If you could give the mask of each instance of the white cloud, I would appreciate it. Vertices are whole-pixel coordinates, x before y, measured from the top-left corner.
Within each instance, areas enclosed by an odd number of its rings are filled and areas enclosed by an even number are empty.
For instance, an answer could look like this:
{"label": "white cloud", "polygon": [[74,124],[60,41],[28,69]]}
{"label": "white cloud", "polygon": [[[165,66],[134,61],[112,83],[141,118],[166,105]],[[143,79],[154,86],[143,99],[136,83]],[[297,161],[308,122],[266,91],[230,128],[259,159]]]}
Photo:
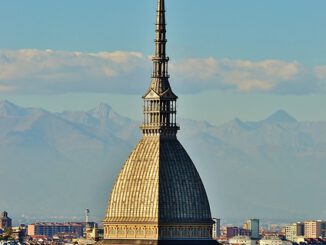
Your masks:
{"label": "white cloud", "polygon": [[123,93],[138,92],[137,87],[138,80],[144,80],[144,75],[147,69],[148,63],[147,58],[140,53],[136,52],[108,52],[90,53],[44,50],[26,50],[4,50],[0,51],[0,85],[9,84],[15,87],[16,92],[33,93],[58,93],[83,91],[96,92],[119,92]]}
{"label": "white cloud", "polygon": [[316,75],[319,80],[325,80],[326,78],[326,66],[317,66],[315,69],[315,71]]}
{"label": "white cloud", "polygon": [[172,64],[171,66],[172,70],[177,73],[182,75],[185,78],[196,78],[200,80],[206,80],[213,79],[217,74],[218,76],[219,68],[219,62],[213,58],[211,56],[210,58],[204,59],[188,59],[176,64]]}
{"label": "white cloud", "polygon": [[[313,73],[310,73],[311,77],[305,75],[305,69],[297,62],[286,62],[278,60],[251,61],[247,60],[235,60],[225,59],[219,60],[212,58],[208,58],[206,59],[189,59],[173,65],[173,71],[182,82],[182,87],[190,88],[188,90],[223,89],[233,89],[242,92],[260,91],[261,92],[277,92],[280,86],[286,83],[290,86],[294,86],[304,79],[315,79]],[[307,91],[308,93],[312,91]]]}
{"label": "white cloud", "polygon": [[[27,50],[0,50],[0,93],[36,93],[40,94],[49,93],[84,92],[142,93],[149,84],[151,67],[148,57],[138,52],[124,52],[120,51],[91,53],[62,51],[26,49]],[[214,89],[228,89],[243,92],[250,92],[254,91],[267,93],[292,94],[303,94],[325,92],[326,86],[326,66],[320,66],[312,68],[302,66],[297,61],[289,62],[278,60],[265,60],[261,61],[218,59],[211,57],[199,59],[187,59],[171,63],[171,82],[178,92],[197,92]]]}

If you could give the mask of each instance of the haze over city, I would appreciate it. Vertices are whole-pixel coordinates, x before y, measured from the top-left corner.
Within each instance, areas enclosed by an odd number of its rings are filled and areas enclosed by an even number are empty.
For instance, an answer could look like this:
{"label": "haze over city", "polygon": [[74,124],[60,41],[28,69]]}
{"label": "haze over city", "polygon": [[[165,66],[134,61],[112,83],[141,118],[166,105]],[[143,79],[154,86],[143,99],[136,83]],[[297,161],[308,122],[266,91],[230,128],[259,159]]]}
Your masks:
{"label": "haze over city", "polygon": [[[170,0],[168,4],[168,39],[167,52],[171,59],[170,68],[171,84],[180,98],[178,102],[178,120],[181,126],[180,140],[191,155],[205,185],[214,217],[232,220],[257,217],[275,220],[326,219],[325,198],[323,187],[326,155],[326,64],[325,1],[282,0],[262,1]],[[96,1],[64,0],[52,1],[30,0],[25,2],[1,1],[0,31],[0,186],[11,186],[2,191],[0,210],[7,210],[17,217],[82,216],[84,208],[90,208],[98,220],[104,217],[108,193],[124,161],[142,134],[138,128],[142,119],[142,96],[150,82],[155,12],[155,1],[142,0]]]}

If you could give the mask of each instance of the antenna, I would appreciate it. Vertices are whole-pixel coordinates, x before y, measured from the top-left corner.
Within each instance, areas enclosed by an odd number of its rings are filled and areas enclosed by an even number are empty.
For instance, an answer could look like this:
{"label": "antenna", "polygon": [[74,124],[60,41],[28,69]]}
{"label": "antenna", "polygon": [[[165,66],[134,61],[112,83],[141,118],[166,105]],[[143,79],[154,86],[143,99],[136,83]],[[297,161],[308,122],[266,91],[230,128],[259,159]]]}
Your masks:
{"label": "antenna", "polygon": [[85,224],[87,228],[89,225],[89,216],[90,210],[89,209],[85,209]]}

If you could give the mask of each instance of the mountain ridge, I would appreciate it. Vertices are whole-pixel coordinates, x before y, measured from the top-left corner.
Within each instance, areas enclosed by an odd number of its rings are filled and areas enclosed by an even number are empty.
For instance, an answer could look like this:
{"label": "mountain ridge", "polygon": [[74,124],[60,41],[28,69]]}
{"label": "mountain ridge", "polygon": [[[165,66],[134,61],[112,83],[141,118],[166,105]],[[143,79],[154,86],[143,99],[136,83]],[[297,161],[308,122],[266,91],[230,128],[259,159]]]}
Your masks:
{"label": "mountain ridge", "polygon": [[280,109],[262,121],[262,122],[273,123],[294,123],[299,122],[296,119],[284,110],[282,109]]}
{"label": "mountain ridge", "polygon": [[[0,199],[0,209],[7,209],[17,215],[24,214],[43,216],[48,214],[77,216],[86,207],[91,208],[98,217],[103,217],[108,196],[115,178],[127,157],[141,136],[138,122],[120,115],[111,107],[103,103],[90,110],[84,111],[66,111],[54,113],[35,108],[23,108],[6,101],[0,103],[0,186],[11,183],[11,189],[5,193],[6,199]],[[326,211],[322,205],[326,200],[320,193],[326,157],[326,122],[300,122],[284,111],[278,111],[265,119],[255,122],[245,122],[238,118],[217,127],[207,122],[184,119],[179,120],[182,127],[179,138],[193,160],[203,180],[211,203],[212,211],[215,217],[228,217],[261,216],[266,217],[267,212],[271,218],[304,216],[319,218]],[[300,198],[304,192],[306,199]],[[308,200],[315,200],[314,205]],[[315,191],[307,191],[311,187]],[[290,206],[296,207],[291,211]],[[304,183],[297,182],[304,179]]]}

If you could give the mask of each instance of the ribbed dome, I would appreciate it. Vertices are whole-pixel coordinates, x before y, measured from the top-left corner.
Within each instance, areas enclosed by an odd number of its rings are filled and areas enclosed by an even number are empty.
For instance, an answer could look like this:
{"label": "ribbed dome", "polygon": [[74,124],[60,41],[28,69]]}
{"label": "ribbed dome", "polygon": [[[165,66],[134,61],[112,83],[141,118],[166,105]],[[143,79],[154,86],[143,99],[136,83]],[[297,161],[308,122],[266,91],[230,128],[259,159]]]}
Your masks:
{"label": "ribbed dome", "polygon": [[203,184],[197,171],[193,163],[185,150],[176,138],[162,138],[158,136],[152,137],[144,137],[138,144],[129,157],[124,166],[117,179],[109,201],[107,214],[105,222],[151,222],[160,224],[169,223],[178,223],[182,224],[187,223],[212,223],[209,204]]}
{"label": "ribbed dome", "polygon": [[130,155],[117,179],[109,200],[106,216],[104,220],[104,244],[114,244],[163,245],[218,244],[212,238],[212,230],[213,222],[205,189],[196,168],[185,150],[177,139],[177,131],[180,129],[176,119],[176,102],[178,98],[173,92],[169,82],[168,64],[169,60],[166,54],[166,42],[165,4],[164,0],[158,0],[157,17],[155,35],[155,54],[152,59],[153,63],[152,80],[149,88],[143,97],[144,101],[143,113],[144,119],[141,127],[143,137]]}

